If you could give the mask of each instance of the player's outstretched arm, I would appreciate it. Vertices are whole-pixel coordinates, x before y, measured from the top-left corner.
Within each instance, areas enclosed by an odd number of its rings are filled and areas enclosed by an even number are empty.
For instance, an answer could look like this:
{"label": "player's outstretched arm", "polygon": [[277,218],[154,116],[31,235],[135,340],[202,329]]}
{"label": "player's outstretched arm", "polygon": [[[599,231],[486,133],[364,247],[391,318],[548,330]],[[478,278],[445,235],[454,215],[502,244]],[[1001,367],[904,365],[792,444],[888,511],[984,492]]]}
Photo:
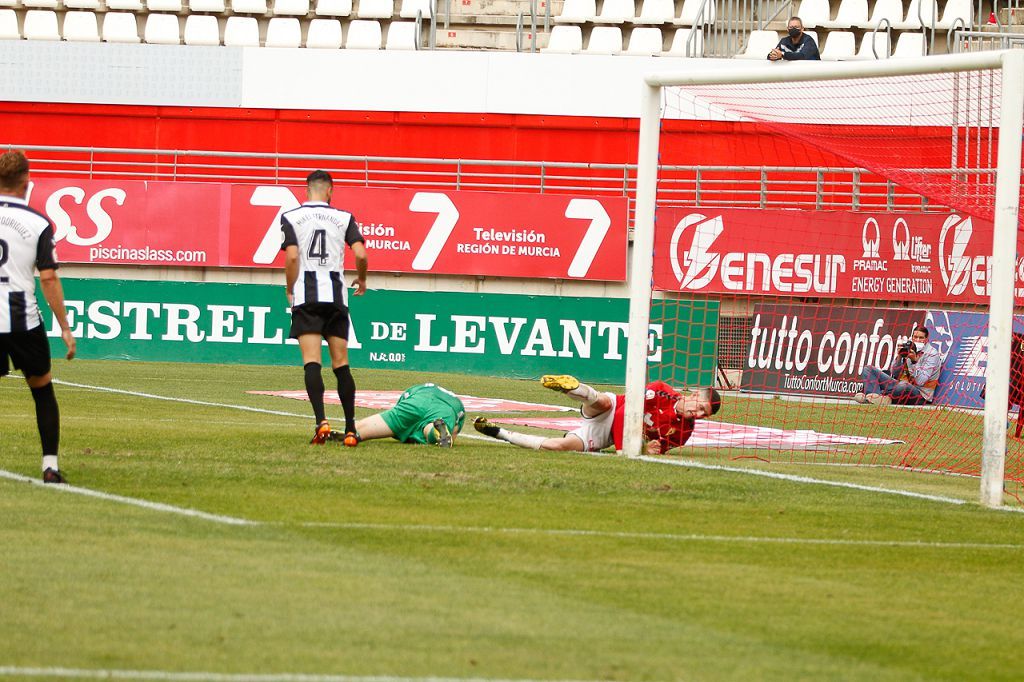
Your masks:
{"label": "player's outstretched arm", "polygon": [[74,358],[76,351],[76,341],[71,332],[67,317],[62,285],[55,269],[40,270],[40,283],[43,294],[61,329],[61,336],[67,348],[66,359],[70,360]]}
{"label": "player's outstretched arm", "polygon": [[357,278],[353,285],[355,288],[353,295],[360,296],[364,294],[366,290],[366,281],[368,265],[368,257],[364,242],[354,242],[351,246],[356,263],[357,274]]}

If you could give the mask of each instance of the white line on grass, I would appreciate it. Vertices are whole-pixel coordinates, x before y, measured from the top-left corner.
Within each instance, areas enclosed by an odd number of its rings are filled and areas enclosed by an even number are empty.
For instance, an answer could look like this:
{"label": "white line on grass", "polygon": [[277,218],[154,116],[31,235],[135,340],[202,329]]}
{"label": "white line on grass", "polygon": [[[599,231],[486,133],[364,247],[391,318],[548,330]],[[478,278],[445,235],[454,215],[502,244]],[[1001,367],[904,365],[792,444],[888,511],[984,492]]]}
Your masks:
{"label": "white line on grass", "polygon": [[375,676],[287,673],[270,674],[244,673],[182,672],[152,670],[126,670],[82,669],[55,667],[44,668],[0,666],[0,675],[25,678],[36,677],[55,677],[67,679],[92,679],[137,680],[176,682],[540,682],[539,680],[523,679],[421,677]]}
{"label": "white line on grass", "polygon": [[59,485],[45,484],[39,479],[30,477],[4,470],[0,470],[0,478],[27,483],[71,494],[76,494],[139,507],[151,510],[187,516],[229,525],[260,525],[259,523],[245,519],[209,513],[193,509],[112,494],[65,484]]}

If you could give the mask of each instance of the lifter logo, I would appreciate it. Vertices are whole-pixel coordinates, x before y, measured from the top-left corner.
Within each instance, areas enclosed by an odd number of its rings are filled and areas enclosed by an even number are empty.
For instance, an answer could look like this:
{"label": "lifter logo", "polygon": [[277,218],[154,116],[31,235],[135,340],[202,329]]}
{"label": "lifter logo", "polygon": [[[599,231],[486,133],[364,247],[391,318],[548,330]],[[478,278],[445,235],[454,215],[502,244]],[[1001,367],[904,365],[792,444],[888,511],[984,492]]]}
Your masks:
{"label": "lifter logo", "polygon": [[670,244],[670,261],[675,278],[681,290],[699,291],[703,290],[778,293],[836,293],[839,274],[846,271],[846,258],[840,254],[790,253],[771,254],[751,251],[732,251],[720,253],[711,249],[726,231],[721,215],[712,218],[695,213],[686,215],[674,228]]}

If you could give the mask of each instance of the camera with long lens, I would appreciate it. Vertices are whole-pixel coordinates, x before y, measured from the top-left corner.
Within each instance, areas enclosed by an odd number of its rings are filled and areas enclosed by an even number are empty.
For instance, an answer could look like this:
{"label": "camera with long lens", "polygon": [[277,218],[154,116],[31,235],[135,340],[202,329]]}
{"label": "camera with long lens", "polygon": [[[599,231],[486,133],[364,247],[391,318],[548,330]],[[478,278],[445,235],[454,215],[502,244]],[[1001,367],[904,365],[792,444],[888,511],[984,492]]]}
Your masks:
{"label": "camera with long lens", "polygon": [[897,349],[898,356],[902,358],[906,358],[911,352],[915,352],[916,348],[915,344],[912,340],[908,340],[900,345]]}

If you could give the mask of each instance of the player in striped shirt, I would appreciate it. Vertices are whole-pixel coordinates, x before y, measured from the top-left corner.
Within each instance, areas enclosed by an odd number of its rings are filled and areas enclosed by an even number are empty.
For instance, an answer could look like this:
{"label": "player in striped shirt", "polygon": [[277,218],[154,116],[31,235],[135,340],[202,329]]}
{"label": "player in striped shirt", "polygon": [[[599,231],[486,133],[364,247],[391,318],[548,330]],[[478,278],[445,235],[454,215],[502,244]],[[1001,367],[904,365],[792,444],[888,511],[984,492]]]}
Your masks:
{"label": "player in striped shirt", "polygon": [[[582,425],[559,439],[515,432],[492,424],[485,417],[478,417],[474,422],[475,429],[484,434],[526,448],[562,451],[596,452],[614,445],[618,451],[622,448],[625,405],[625,396],[597,390],[569,375],[545,375],[541,381],[544,387],[559,391],[581,402]],[[683,394],[660,380],[647,384],[644,405],[644,427],[645,449],[648,454],[663,454],[686,443],[693,431],[695,420],[709,417],[717,413],[721,406],[721,395],[712,388],[702,388]]]}
{"label": "player in striped shirt", "polygon": [[0,155],[0,376],[8,375],[11,364],[23,374],[33,396],[42,449],[43,481],[47,483],[65,483],[57,462],[60,431],[59,411],[52,383],[50,347],[35,296],[35,271],[38,270],[42,292],[61,330],[61,336],[67,348],[66,358],[70,361],[75,356],[76,344],[68,323],[62,288],[57,272],[58,265],[55,254],[54,229],[47,217],[28,207],[29,163],[23,152],[10,151]]}
{"label": "player in striped shirt", "polygon": [[321,372],[321,339],[326,339],[345,419],[344,445],[358,445],[354,416],[355,384],[349,365],[347,340],[350,322],[344,273],[344,252],[346,244],[353,251],[357,272],[353,295],[360,296],[365,293],[368,260],[363,237],[351,213],[330,206],[334,183],[327,172],[318,169],[307,176],[307,201],[297,208],[283,213],[281,219],[283,237],[282,248],[285,252],[286,295],[292,310],[291,337],[298,340],[304,365],[306,389],[317,421],[311,444],[324,444],[332,431],[326,418],[323,398],[325,389]]}

